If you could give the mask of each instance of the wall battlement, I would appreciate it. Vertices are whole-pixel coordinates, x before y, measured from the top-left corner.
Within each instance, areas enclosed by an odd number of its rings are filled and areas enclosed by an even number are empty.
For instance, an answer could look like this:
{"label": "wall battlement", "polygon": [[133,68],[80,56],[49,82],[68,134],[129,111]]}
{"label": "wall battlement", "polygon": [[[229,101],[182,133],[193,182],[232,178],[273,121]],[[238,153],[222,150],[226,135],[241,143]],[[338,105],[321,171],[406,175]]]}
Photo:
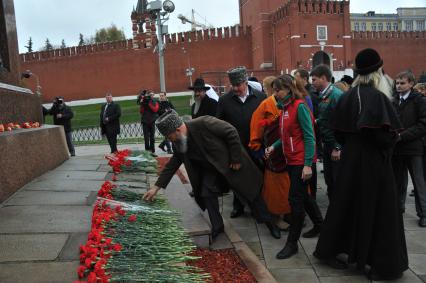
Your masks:
{"label": "wall battlement", "polygon": [[[61,49],[56,49],[48,51],[43,51],[20,54],[21,63],[36,61],[43,61],[51,59],[58,59],[66,57],[73,57],[83,55],[124,50],[134,49],[133,39],[126,40],[79,46],[75,46]],[[191,42],[195,42],[213,40],[225,40],[240,37],[245,37],[249,36],[251,31],[249,27],[244,28],[240,26],[233,26],[231,27],[227,27],[215,28],[204,30],[193,31],[169,34],[163,36],[163,39],[166,44],[179,44]]]}
{"label": "wall battlement", "polygon": [[328,14],[326,15],[335,14],[339,15],[343,14],[345,10],[345,6],[349,6],[349,0],[339,0],[335,1],[323,0],[291,0],[276,10],[272,15],[273,21],[276,22],[283,20],[294,12],[296,12],[300,15],[304,15],[309,14],[313,15],[318,14]]}
{"label": "wall battlement", "polygon": [[421,39],[425,39],[426,37],[426,32],[424,31],[415,31],[411,32],[403,31],[356,31],[358,32],[353,31],[352,34],[352,38],[355,39],[366,39],[370,40],[379,39],[405,40],[409,39],[412,40]]}

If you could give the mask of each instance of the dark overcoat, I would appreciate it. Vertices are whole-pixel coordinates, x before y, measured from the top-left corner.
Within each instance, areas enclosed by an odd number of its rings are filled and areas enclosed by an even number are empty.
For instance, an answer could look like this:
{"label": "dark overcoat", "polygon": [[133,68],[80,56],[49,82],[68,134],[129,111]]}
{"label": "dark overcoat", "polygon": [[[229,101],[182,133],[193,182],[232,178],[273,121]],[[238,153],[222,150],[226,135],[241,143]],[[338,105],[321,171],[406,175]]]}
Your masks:
{"label": "dark overcoat", "polygon": [[236,93],[232,90],[226,94],[219,98],[216,117],[220,119],[228,122],[234,126],[238,131],[239,136],[243,145],[247,148],[250,140],[250,123],[252,116],[253,112],[257,109],[260,104],[267,96],[262,92],[260,92],[253,88],[248,86],[250,95],[249,95],[244,103],[240,99]]}
{"label": "dark overcoat", "polygon": [[[186,122],[188,133],[191,137],[192,141],[198,146],[200,151],[203,156],[221,175],[226,181],[226,185],[249,201],[253,201],[260,194],[263,183],[263,175],[253,162],[244,149],[241,143],[236,129],[230,124],[226,122],[210,116],[203,116]],[[193,164],[186,154],[182,154],[176,151],[165,166],[160,175],[156,183],[157,187],[166,188],[171,179],[182,163],[184,164],[198,204],[204,209],[204,206],[200,198],[197,198],[201,190],[201,169]],[[232,163],[241,163],[241,170],[234,171],[228,166]]]}
{"label": "dark overcoat", "polygon": [[108,122],[105,123],[103,119],[104,117],[105,108],[107,104],[102,105],[100,116],[100,120],[101,134],[104,135],[104,134],[117,135],[120,133],[120,124],[119,119],[121,115],[121,109],[119,105],[113,102],[107,107],[105,117],[108,117]]}
{"label": "dark overcoat", "polygon": [[403,125],[404,129],[400,134],[401,140],[396,145],[394,153],[396,155],[423,155],[423,138],[426,132],[426,98],[421,94],[412,90],[406,100],[400,103],[398,94],[394,95],[394,100],[393,104]]}
{"label": "dark overcoat", "polygon": [[199,117],[208,115],[212,116],[216,116],[218,102],[215,100],[205,95],[205,96],[202,100],[198,111],[195,115],[194,113],[195,103],[191,105],[191,115],[193,119]]}

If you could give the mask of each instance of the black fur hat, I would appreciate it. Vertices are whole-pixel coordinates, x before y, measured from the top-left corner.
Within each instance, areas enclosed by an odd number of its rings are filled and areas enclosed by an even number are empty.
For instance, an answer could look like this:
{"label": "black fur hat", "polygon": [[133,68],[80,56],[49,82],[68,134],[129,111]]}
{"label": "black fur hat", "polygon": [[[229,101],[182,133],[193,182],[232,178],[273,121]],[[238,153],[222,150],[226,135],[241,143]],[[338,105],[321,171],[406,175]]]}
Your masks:
{"label": "black fur hat", "polygon": [[369,48],[362,50],[356,55],[355,62],[355,72],[360,75],[366,75],[373,72],[378,70],[383,64],[383,60],[382,59],[376,50]]}

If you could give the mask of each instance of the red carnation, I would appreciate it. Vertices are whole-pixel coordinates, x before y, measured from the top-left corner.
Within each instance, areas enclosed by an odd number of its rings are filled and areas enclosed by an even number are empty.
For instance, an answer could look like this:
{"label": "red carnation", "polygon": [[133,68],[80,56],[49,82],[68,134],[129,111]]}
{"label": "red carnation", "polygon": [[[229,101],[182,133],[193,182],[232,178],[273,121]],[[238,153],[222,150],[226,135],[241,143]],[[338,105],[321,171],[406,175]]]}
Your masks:
{"label": "red carnation", "polygon": [[137,219],[136,215],[134,214],[130,215],[128,218],[128,222],[135,222]]}
{"label": "red carnation", "polygon": [[121,245],[117,243],[118,244],[114,244],[112,248],[114,249],[112,250],[119,252],[117,251],[121,251],[122,247]]}
{"label": "red carnation", "polygon": [[80,279],[84,277],[86,275],[84,275],[86,270],[87,270],[86,266],[80,265],[77,271],[78,275],[78,276]]}

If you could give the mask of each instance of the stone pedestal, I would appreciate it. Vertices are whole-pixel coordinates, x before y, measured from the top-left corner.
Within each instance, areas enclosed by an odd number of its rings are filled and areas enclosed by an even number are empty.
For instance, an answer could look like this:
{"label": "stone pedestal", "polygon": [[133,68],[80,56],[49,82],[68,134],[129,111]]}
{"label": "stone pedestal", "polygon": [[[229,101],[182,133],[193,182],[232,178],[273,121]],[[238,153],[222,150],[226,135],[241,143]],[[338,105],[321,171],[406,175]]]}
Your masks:
{"label": "stone pedestal", "polygon": [[22,129],[9,132],[0,133],[0,154],[1,158],[0,167],[0,202],[4,201],[18,189],[35,178],[50,170],[55,168],[69,158],[68,149],[66,144],[65,135],[62,127],[56,126],[42,126],[44,127],[33,129]]}

